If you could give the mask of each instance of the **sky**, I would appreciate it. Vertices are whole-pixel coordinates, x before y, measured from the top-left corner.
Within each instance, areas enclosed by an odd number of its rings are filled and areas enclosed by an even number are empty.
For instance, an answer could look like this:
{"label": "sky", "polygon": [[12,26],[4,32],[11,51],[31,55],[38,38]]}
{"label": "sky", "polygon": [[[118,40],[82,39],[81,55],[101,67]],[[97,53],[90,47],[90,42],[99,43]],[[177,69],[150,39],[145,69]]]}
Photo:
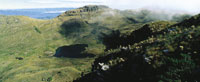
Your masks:
{"label": "sky", "polygon": [[106,5],[112,8],[124,10],[125,9],[139,9],[143,8],[160,9],[170,10],[179,11],[183,11],[195,13],[200,13],[200,0],[0,0],[0,9],[14,9],[31,8],[48,8],[71,7],[75,8],[80,7],[86,5]]}

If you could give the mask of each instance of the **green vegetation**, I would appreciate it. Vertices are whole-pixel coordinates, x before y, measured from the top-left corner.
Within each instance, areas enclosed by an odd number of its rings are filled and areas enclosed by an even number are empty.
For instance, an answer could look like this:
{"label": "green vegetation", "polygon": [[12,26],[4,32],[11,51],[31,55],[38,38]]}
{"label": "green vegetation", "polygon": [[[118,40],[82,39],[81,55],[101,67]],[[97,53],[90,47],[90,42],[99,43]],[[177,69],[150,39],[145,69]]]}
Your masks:
{"label": "green vegetation", "polygon": [[182,15],[174,15],[172,19],[172,21],[180,22],[186,19],[188,19],[193,16],[189,15],[190,14],[184,14]]}
{"label": "green vegetation", "polygon": [[33,28],[35,29],[35,31],[41,34],[41,32],[37,27]]}
{"label": "green vegetation", "polygon": [[[173,20],[168,18],[168,15],[163,13],[158,13],[146,10],[136,11],[127,10],[123,11],[111,9],[105,6],[97,6],[92,5],[86,6],[65,12],[56,18],[49,20],[40,20],[22,16],[6,16],[0,15],[0,47],[0,82],[68,82],[73,81],[101,82],[105,81],[112,82],[126,82],[130,80],[137,81],[199,81],[198,77],[199,73],[199,45],[199,19],[198,15],[180,22],[184,19],[190,17],[187,15],[176,15]],[[85,45],[89,46],[79,49],[76,45]],[[67,51],[78,55],[69,54],[62,51]],[[64,47],[66,48],[63,50],[59,48]],[[56,51],[58,55],[60,57],[56,57]],[[58,54],[58,53],[65,53],[65,54]],[[75,50],[80,50],[76,52]],[[79,56],[81,57],[74,57]]]}
{"label": "green vegetation", "polygon": [[[198,77],[200,73],[199,71],[200,63],[199,64],[200,57],[199,53],[200,47],[199,45],[200,41],[200,29],[198,20],[199,20],[200,16],[197,15],[177,24],[168,24],[164,22],[151,23],[143,26],[137,30],[133,31],[130,36],[126,36],[126,38],[123,36],[119,37],[118,34],[110,35],[116,39],[110,39],[110,41],[117,39],[121,39],[122,38],[128,40],[131,38],[134,38],[133,40],[131,40],[132,44],[128,43],[125,45],[116,49],[111,49],[105,52],[105,56],[100,57],[96,58],[92,65],[92,72],[89,73],[74,81],[77,82],[87,82],[85,81],[91,82],[95,81],[96,82],[127,82],[131,81],[142,82],[150,81],[157,82],[196,82],[200,81]],[[103,69],[106,65],[110,69]],[[143,36],[138,36],[142,33]],[[133,37],[139,37],[138,39]],[[134,40],[138,40],[136,43]],[[158,28],[160,29],[153,29]],[[124,40],[117,40],[122,41]]]}

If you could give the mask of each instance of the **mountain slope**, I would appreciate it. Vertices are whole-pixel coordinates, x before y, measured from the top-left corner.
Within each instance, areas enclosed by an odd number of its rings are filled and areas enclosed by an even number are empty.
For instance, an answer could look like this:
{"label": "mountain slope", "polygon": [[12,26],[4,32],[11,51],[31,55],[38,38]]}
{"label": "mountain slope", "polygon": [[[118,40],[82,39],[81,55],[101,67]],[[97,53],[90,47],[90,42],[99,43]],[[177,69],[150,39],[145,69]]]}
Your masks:
{"label": "mountain slope", "polygon": [[[86,54],[94,55],[97,57],[104,55],[104,51],[107,47],[103,41],[105,40],[104,37],[111,34],[115,31],[119,31],[119,37],[124,36],[123,39],[127,40],[125,36],[131,36],[135,34],[131,32],[137,30],[144,25],[151,22],[155,21],[159,21],[159,19],[152,17],[153,13],[146,11],[137,12],[127,11],[122,11],[109,8],[105,6],[99,6],[91,5],[89,6],[85,6],[78,9],[71,10],[66,12],[55,18],[50,20],[43,20],[33,19],[28,17],[22,16],[0,16],[0,53],[0,82],[37,82],[43,81],[62,82],[71,81],[81,76],[81,72],[89,72],[92,67],[90,64],[94,61],[94,58],[87,58]],[[60,48],[64,47],[67,48],[74,48],[75,44],[80,45],[88,45],[80,55],[84,55],[80,58],[60,57],[54,57],[55,53],[59,52]],[[155,26],[165,25],[171,25],[171,22],[161,22]],[[118,45],[116,48],[121,47]],[[165,29],[164,27],[160,30]],[[130,40],[126,42],[131,42]],[[127,43],[123,45],[128,45]]]}
{"label": "mountain slope", "polygon": [[[73,59],[69,58],[57,58],[53,56],[57,48],[61,46],[75,44],[83,44],[88,43],[92,45],[92,47],[87,49],[88,53],[98,54],[102,53],[103,49],[103,45],[101,43],[97,44],[97,35],[89,35],[88,33],[94,32],[100,34],[98,31],[99,28],[93,29],[92,27],[97,25],[95,24],[88,24],[87,27],[88,32],[84,32],[82,37],[77,36],[73,37],[66,37],[60,33],[62,25],[65,25],[65,22],[75,19],[80,19],[80,16],[65,16],[56,18],[49,20],[38,20],[23,16],[5,16],[1,15],[0,18],[0,31],[1,29],[0,38],[0,46],[1,44],[0,52],[0,67],[0,82],[19,82],[26,81],[27,82],[50,81],[60,82],[65,81],[71,81],[80,75],[80,71],[86,71],[89,69],[92,58]],[[90,16],[87,14],[93,14],[94,11],[92,11],[82,16]],[[108,30],[107,27],[102,27],[102,31]],[[83,18],[82,21],[88,21],[88,18]],[[73,33],[76,34],[77,32]],[[67,11],[72,12],[73,11]]]}
{"label": "mountain slope", "polygon": [[[132,40],[133,43],[127,46],[112,50],[106,52],[105,56],[100,57],[95,59],[92,65],[92,69],[90,73],[84,75],[80,78],[73,82],[94,82],[92,81],[99,82],[126,82],[135,81],[139,82],[150,81],[158,82],[180,81],[184,81],[191,82],[200,81],[198,77],[200,74],[199,69],[200,65],[199,63],[200,57],[199,53],[200,47],[199,45],[200,41],[200,28],[197,21],[199,21],[199,14],[193,17],[185,20],[181,22],[170,26],[164,25],[165,28],[161,28],[164,26],[154,26],[159,29],[155,29],[152,27],[147,27],[156,31],[153,32],[160,31],[158,34],[152,34],[146,38],[136,43]],[[137,30],[132,32],[133,36],[129,36],[126,38],[134,38],[139,33]],[[143,34],[147,34],[150,32],[143,32]],[[143,29],[144,27],[140,28]],[[157,30],[162,29],[164,30]],[[145,31],[147,30],[142,30]]]}

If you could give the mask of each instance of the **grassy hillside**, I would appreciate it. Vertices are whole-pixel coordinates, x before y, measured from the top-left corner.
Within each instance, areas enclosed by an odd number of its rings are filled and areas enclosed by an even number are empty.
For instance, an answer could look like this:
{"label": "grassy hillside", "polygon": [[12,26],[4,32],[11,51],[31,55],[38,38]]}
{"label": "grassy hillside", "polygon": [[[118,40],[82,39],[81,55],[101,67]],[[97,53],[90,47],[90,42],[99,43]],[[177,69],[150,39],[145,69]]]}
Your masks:
{"label": "grassy hillside", "polygon": [[[27,17],[21,16],[1,16],[1,24],[0,31],[1,29],[0,37],[1,35],[0,42],[1,47],[0,50],[0,63],[0,82],[11,82],[15,81],[20,82],[24,81],[27,82],[38,82],[42,81],[46,82],[50,77],[50,81],[59,82],[66,81],[70,81],[79,76],[81,71],[85,71],[84,70],[89,68],[90,61],[92,60],[91,58],[81,59],[59,58],[53,57],[57,48],[61,46],[73,44],[73,40],[66,40],[59,32],[60,27],[63,21],[57,20],[59,19],[45,20],[38,20]],[[71,17],[68,18],[68,19],[64,19],[66,20],[70,19]]]}
{"label": "grassy hillside", "polygon": [[[139,35],[136,37],[134,32],[140,32],[140,29],[147,28],[150,33],[155,35],[163,31],[175,22],[162,22],[151,23],[151,22],[163,20],[170,20],[162,17],[166,15],[159,14],[160,17],[153,16],[155,13],[145,10],[139,12],[129,11],[122,11],[109,8],[105,6],[97,6],[91,5],[68,11],[53,19],[49,20],[43,20],[33,19],[28,17],[22,16],[6,16],[0,15],[0,73],[0,82],[65,82],[72,81],[78,77],[80,77],[82,72],[86,73],[91,72],[92,67],[91,64],[94,60],[96,58],[105,54],[104,50],[115,49],[117,50],[121,45],[126,46],[132,44],[133,48],[137,48],[135,43],[141,42],[141,45],[143,45],[142,40],[148,39],[149,35],[147,37],[141,36],[142,39],[134,42],[127,40],[138,39]],[[75,44],[87,44],[88,46],[85,51],[80,54],[82,55],[87,54],[91,54],[96,56],[95,58],[91,58],[87,57],[83,58],[56,57],[54,55],[60,46],[72,46]],[[116,32],[117,39],[115,40],[116,37],[109,36]],[[109,44],[112,47],[108,47]],[[106,39],[106,35],[108,38]]]}
{"label": "grassy hillside", "polygon": [[[196,82],[200,81],[199,76],[200,74],[199,69],[200,65],[199,63],[200,57],[199,53],[200,47],[199,45],[200,41],[200,29],[199,22],[200,16],[196,15],[177,24],[165,22],[157,22],[148,24],[134,31],[128,36],[124,36],[116,37],[116,35],[110,35],[110,37],[114,37],[114,39],[106,40],[111,42],[117,39],[119,43],[114,43],[113,45],[120,45],[122,46],[116,49],[110,46],[111,49],[106,52],[104,56],[96,58],[92,65],[92,72],[87,73],[80,78],[74,81],[75,82],[128,82],[132,81],[141,82],[151,81],[156,82]],[[130,40],[124,44],[123,43],[124,40]]]}
{"label": "grassy hillside", "polygon": [[[1,39],[0,46],[1,44],[0,53],[0,57],[1,55],[0,62],[1,60],[0,66],[1,64],[0,71],[0,77],[1,77],[0,81],[5,82],[11,82],[16,81],[20,82],[25,81],[31,82],[35,81],[36,82],[44,80],[45,81],[49,78],[57,77],[57,72],[64,70],[63,72],[63,76],[69,73],[71,75],[67,77],[69,79],[66,80],[73,80],[73,77],[77,76],[80,71],[79,68],[82,64],[84,69],[84,64],[88,64],[87,61],[84,63],[85,60],[81,59],[80,58],[78,62],[73,61],[76,59],[66,59],[51,57],[54,55],[55,51],[59,46],[68,45],[72,43],[73,42],[67,41],[57,32],[58,30],[58,25],[55,24],[57,23],[52,23],[54,20],[45,21],[41,20],[32,19],[27,17],[9,16],[1,19],[5,19],[1,21],[7,21],[4,23],[0,25],[5,25],[0,28],[1,31],[0,36],[1,36],[0,41]],[[16,59],[18,58],[22,58],[22,60]],[[66,77],[59,77],[62,78],[66,78]],[[78,65],[76,68],[76,64]],[[16,20],[13,22],[11,21]],[[88,61],[90,60],[89,58]]]}

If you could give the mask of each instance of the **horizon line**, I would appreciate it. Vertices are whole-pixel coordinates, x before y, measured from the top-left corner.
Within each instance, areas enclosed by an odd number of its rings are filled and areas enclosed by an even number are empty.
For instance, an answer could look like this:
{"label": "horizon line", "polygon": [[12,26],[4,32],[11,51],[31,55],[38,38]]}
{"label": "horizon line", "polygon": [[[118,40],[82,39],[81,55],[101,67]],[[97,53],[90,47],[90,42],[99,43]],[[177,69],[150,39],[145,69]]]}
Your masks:
{"label": "horizon line", "polygon": [[1,9],[0,7],[0,10],[15,10],[28,9],[49,9],[62,8],[71,8],[75,9],[76,8],[80,8],[78,7],[43,7],[39,8],[9,8],[5,9],[7,8],[3,9],[5,8]]}

